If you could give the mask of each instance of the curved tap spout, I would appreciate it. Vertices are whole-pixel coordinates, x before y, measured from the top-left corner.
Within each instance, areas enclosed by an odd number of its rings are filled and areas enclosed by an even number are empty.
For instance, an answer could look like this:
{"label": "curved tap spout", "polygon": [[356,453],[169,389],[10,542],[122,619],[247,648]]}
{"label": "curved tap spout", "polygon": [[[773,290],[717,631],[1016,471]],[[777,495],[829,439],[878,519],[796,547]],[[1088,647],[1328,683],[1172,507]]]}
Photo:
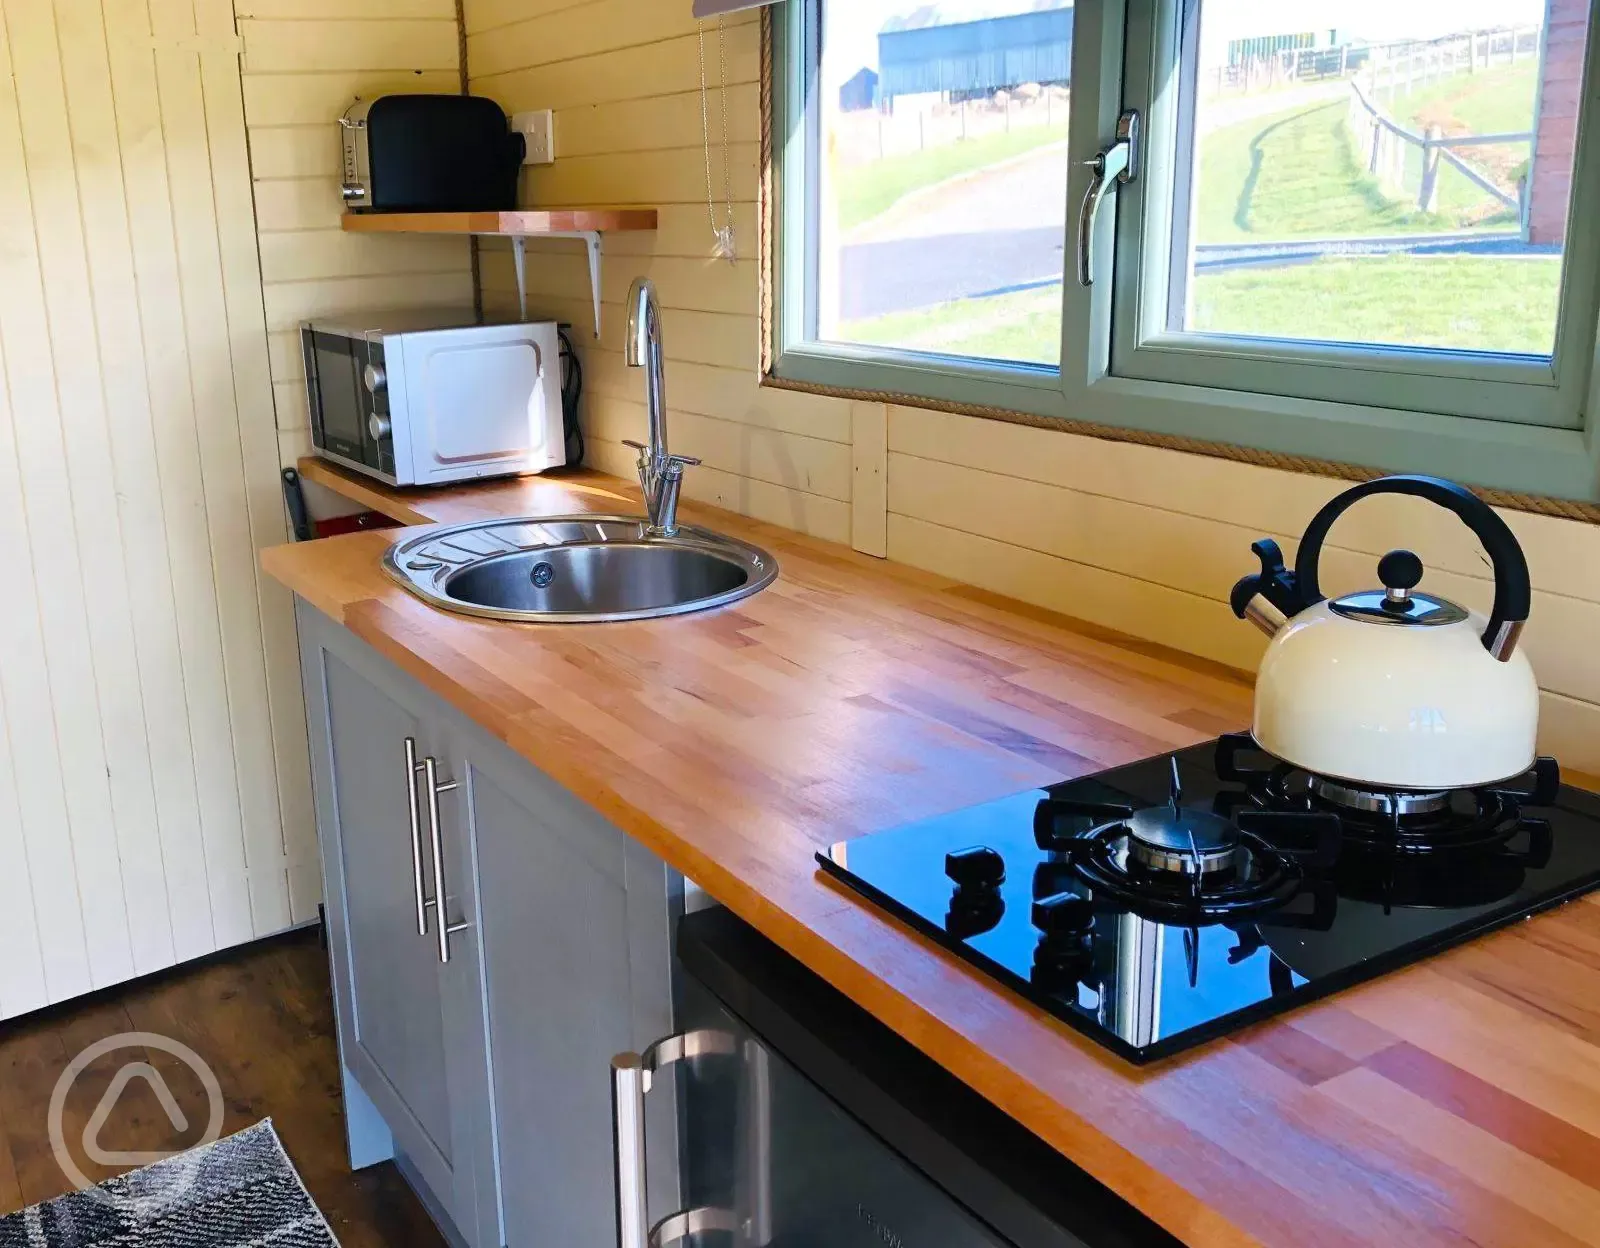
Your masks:
{"label": "curved tap spout", "polygon": [[670,454],[667,437],[663,347],[660,310],[654,283],[642,276],[634,280],[627,299],[628,321],[624,355],[628,367],[645,368],[648,429],[648,445],[628,442],[639,451],[638,471],[651,531],[669,537],[676,531],[676,510],[684,466],[698,464],[699,460]]}
{"label": "curved tap spout", "polygon": [[626,340],[626,362],[629,367],[646,368],[647,405],[649,428],[649,453],[654,461],[667,455],[667,439],[663,349],[659,303],[653,281],[640,276],[633,281],[627,301],[628,321]]}

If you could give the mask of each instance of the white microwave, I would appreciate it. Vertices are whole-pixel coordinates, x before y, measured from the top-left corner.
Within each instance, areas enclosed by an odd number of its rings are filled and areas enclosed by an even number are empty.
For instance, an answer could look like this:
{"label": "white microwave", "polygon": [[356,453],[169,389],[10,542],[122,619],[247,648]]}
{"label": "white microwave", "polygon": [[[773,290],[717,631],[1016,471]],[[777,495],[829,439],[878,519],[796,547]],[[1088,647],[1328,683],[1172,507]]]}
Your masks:
{"label": "white microwave", "polygon": [[301,330],[312,438],[317,455],[397,486],[417,486],[496,476],[538,472],[567,463],[560,379],[560,345],[556,323],[483,324],[470,312],[412,311],[303,323]]}

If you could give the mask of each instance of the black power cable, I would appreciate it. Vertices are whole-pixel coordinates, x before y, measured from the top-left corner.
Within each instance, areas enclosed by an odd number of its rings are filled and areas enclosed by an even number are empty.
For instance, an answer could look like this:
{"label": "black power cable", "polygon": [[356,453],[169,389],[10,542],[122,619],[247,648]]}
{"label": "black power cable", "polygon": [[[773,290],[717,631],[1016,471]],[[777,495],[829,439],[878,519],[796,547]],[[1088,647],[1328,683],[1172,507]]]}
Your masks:
{"label": "black power cable", "polygon": [[561,395],[563,411],[567,465],[575,467],[583,463],[587,451],[580,421],[580,403],[583,391],[583,370],[569,333],[570,325],[562,324],[557,327],[560,341],[561,377]]}

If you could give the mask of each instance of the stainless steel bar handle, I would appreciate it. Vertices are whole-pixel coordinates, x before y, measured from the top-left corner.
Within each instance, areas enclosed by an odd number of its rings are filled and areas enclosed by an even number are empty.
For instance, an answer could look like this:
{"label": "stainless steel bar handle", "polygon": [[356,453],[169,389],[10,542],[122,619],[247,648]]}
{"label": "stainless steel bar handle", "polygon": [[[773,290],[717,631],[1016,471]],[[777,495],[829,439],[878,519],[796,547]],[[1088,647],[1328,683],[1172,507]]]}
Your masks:
{"label": "stainless steel bar handle", "polygon": [[618,1248],[658,1248],[694,1234],[713,1230],[738,1233],[741,1220],[730,1210],[706,1207],[673,1213],[651,1228],[648,1220],[644,1101],[656,1072],[679,1061],[709,1055],[735,1055],[741,1051],[737,1039],[729,1033],[712,1029],[701,1029],[668,1037],[651,1046],[644,1054],[622,1053],[612,1059]]}
{"label": "stainless steel bar handle", "polygon": [[404,741],[405,749],[408,792],[408,806],[413,866],[414,893],[418,934],[425,937],[428,933],[426,886],[424,876],[420,801],[417,789],[417,776],[422,769],[417,762],[416,739],[408,736]]}
{"label": "stainless steel bar handle", "polygon": [[437,760],[430,756],[423,761],[430,831],[435,897],[425,904],[433,906],[437,920],[438,955],[441,964],[448,964],[451,958],[449,942],[450,936],[464,930],[470,925],[465,922],[450,924],[447,914],[447,901],[448,893],[444,860],[439,799],[441,794],[454,791],[460,786],[458,782],[439,783],[437,775]]}
{"label": "stainless steel bar handle", "polygon": [[624,1053],[612,1058],[616,1199],[619,1248],[651,1248],[646,1195],[645,1123],[644,1100],[651,1077],[641,1056],[635,1053]]}
{"label": "stainless steel bar handle", "polygon": [[689,1237],[714,1232],[737,1235],[742,1232],[738,1217],[729,1210],[710,1207],[702,1207],[676,1213],[665,1218],[650,1232],[649,1248],[661,1248]]}
{"label": "stainless steel bar handle", "polygon": [[1078,227],[1077,267],[1079,284],[1087,288],[1093,284],[1093,237],[1100,206],[1111,186],[1126,184],[1138,176],[1140,164],[1140,114],[1135,110],[1127,110],[1118,120],[1116,140],[1093,159],[1085,163],[1094,171],[1080,208]]}
{"label": "stainless steel bar handle", "polygon": [[772,1120],[770,1055],[764,1046],[751,1037],[745,1041],[746,1078],[748,1113],[746,1132],[747,1163],[749,1171],[748,1204],[742,1226],[744,1242],[752,1248],[763,1248],[771,1242],[774,1233],[772,1222]]}

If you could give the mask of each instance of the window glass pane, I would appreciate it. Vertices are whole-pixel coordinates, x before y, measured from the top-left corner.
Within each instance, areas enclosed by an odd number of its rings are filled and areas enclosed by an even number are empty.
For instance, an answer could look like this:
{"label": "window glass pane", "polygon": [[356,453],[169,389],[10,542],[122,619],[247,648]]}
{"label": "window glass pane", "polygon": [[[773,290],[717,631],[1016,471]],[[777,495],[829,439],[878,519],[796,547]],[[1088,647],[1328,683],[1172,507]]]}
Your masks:
{"label": "window glass pane", "polygon": [[826,340],[1051,366],[1059,366],[1073,11],[1069,0],[822,0],[821,136],[817,271],[819,336]]}
{"label": "window glass pane", "polygon": [[1554,348],[1590,0],[1202,0],[1198,30],[1186,30],[1169,326],[1174,329],[1223,334],[1547,356]]}

